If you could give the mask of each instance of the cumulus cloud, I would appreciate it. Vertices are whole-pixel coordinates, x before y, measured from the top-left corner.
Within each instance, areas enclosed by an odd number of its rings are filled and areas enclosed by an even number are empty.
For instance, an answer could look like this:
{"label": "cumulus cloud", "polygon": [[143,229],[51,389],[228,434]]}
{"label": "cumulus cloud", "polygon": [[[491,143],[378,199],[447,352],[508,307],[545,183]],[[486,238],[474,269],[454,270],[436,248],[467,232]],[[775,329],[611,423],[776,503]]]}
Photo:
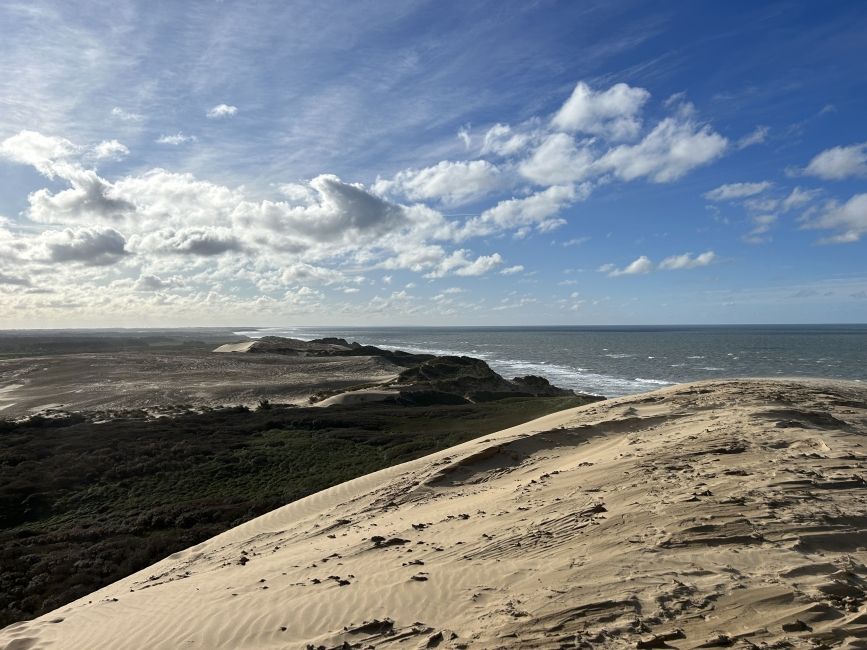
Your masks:
{"label": "cumulus cloud", "polygon": [[513,275],[524,271],[525,266],[521,265],[515,265],[502,269],[500,272],[501,275]]}
{"label": "cumulus cloud", "polygon": [[526,178],[540,185],[552,185],[569,183],[585,179],[593,173],[594,156],[589,147],[577,145],[570,135],[563,133],[556,133],[547,137],[519,167],[520,174]]}
{"label": "cumulus cloud", "polygon": [[661,261],[658,268],[662,270],[671,270],[690,269],[709,265],[716,261],[717,257],[713,251],[707,251],[693,257],[691,253],[686,253],[679,255],[671,256]]}
{"label": "cumulus cloud", "polygon": [[607,273],[610,277],[614,277],[626,275],[631,275],[646,274],[653,270],[653,264],[649,258],[645,256],[641,256],[625,267],[619,268],[612,264],[605,264],[597,269],[601,272]]}
{"label": "cumulus cloud", "polygon": [[125,249],[126,241],[122,234],[111,228],[102,230],[91,228],[82,228],[75,230],[68,228],[62,231],[47,231],[41,234],[40,241],[47,253],[48,262],[63,263],[76,262],[88,266],[105,266],[115,264],[129,254]]}
{"label": "cumulus cloud", "polygon": [[347,277],[342,273],[334,269],[299,262],[290,265],[284,269],[281,274],[281,281],[286,284],[293,284],[297,283],[306,284],[312,283],[329,285],[337,283],[347,282]]}
{"label": "cumulus cloud", "polygon": [[851,177],[860,177],[867,176],[867,143],[854,144],[856,145],[834,147],[821,152],[812,159],[803,172],[826,180],[840,180]]}
{"label": "cumulus cloud", "polygon": [[503,257],[498,253],[485,256],[478,256],[474,261],[468,257],[469,251],[460,248],[440,261],[434,269],[424,276],[430,278],[439,278],[452,274],[460,276],[479,276],[487,273],[503,263]]}
{"label": "cumulus cloud", "polygon": [[177,146],[189,142],[193,142],[197,140],[196,136],[183,134],[182,132],[170,135],[162,135],[154,141],[157,143]]}
{"label": "cumulus cloud", "polygon": [[805,222],[804,227],[818,229],[836,230],[837,234],[820,240],[824,243],[850,243],[858,241],[867,233],[867,193],[853,195],[847,202],[841,204],[835,201],[829,202],[818,216]]}
{"label": "cumulus cloud", "polygon": [[131,153],[128,148],[117,140],[113,139],[98,143],[93,149],[92,154],[95,159],[100,160],[108,159],[119,160]]}
{"label": "cumulus cloud", "polygon": [[186,254],[207,257],[220,255],[224,253],[241,251],[243,247],[240,241],[229,228],[221,227],[202,227],[177,230],[161,230],[147,235],[134,241],[136,248],[153,252],[164,253]]}
{"label": "cumulus cloud", "polygon": [[640,275],[647,274],[655,270],[680,270],[696,268],[710,265],[718,259],[714,251],[707,251],[697,255],[690,253],[670,256],[664,259],[655,267],[653,262],[646,256],[642,255],[626,266],[622,268],[610,263],[600,266],[597,270],[606,274],[610,277],[615,277],[627,275]]}
{"label": "cumulus cloud", "polygon": [[761,182],[746,182],[725,184],[705,193],[703,196],[707,199],[713,201],[729,201],[748,197],[756,195],[766,191],[772,186],[772,182],[767,181]]}
{"label": "cumulus cloud", "polygon": [[459,233],[459,238],[488,235],[501,230],[507,230],[527,226],[540,226],[552,220],[562,209],[578,200],[583,200],[590,193],[590,187],[585,185],[577,188],[572,185],[556,185],[526,197],[505,200],[486,210],[480,216],[467,221]]}
{"label": "cumulus cloud", "polygon": [[142,274],[138,279],[134,285],[134,291],[147,292],[158,291],[180,285],[180,281],[176,278],[169,279],[165,280],[156,275],[150,274]]}
{"label": "cumulus cloud", "polygon": [[621,145],[610,150],[596,164],[602,169],[609,170],[622,180],[629,181],[643,177],[657,183],[671,182],[678,179],[693,169],[711,162],[721,156],[728,146],[727,139],[716,133],[707,125],[700,125],[687,115],[665,118],[638,143],[633,145]]}
{"label": "cumulus cloud", "polygon": [[238,108],[235,106],[222,103],[213,107],[207,111],[206,116],[210,119],[216,119],[234,116],[238,112]]}
{"label": "cumulus cloud", "polygon": [[529,134],[513,131],[511,126],[505,124],[497,123],[485,133],[481,154],[493,154],[501,156],[511,156],[519,152],[525,148],[531,140]]}
{"label": "cumulus cloud", "polygon": [[346,183],[333,175],[320,175],[309,182],[312,193],[311,202],[300,206],[263,202],[253,210],[253,215],[272,230],[279,231],[289,229],[318,241],[333,241],[361,235],[368,237],[386,234],[406,224],[408,217],[405,209],[367,191],[363,186]]}
{"label": "cumulus cloud", "polygon": [[65,138],[44,135],[35,131],[22,130],[17,134],[5,139],[0,145],[0,156],[14,162],[32,166],[45,176],[52,178],[56,175],[55,167],[56,163],[67,159],[79,153],[81,149]]}
{"label": "cumulus cloud", "polygon": [[82,169],[71,165],[53,165],[53,170],[69,182],[71,188],[54,193],[45,188],[30,194],[28,215],[32,220],[45,223],[64,223],[70,221],[79,221],[83,222],[94,219],[106,221],[118,221],[135,210],[135,206],[118,195],[111,183],[100,177],[95,171]]}
{"label": "cumulus cloud", "polygon": [[377,193],[400,195],[415,201],[435,200],[448,205],[460,205],[483,197],[498,187],[500,170],[490,162],[482,160],[460,162],[442,161],[436,165],[421,169],[409,169],[401,171],[390,180],[378,179],[373,188]]}
{"label": "cumulus cloud", "polygon": [[621,140],[635,137],[639,132],[641,125],[639,114],[642,107],[650,97],[650,93],[642,88],[631,87],[624,83],[619,83],[604,91],[595,91],[583,82],[578,82],[571,95],[550,121],[555,128],[565,131],[607,136],[612,139]]}

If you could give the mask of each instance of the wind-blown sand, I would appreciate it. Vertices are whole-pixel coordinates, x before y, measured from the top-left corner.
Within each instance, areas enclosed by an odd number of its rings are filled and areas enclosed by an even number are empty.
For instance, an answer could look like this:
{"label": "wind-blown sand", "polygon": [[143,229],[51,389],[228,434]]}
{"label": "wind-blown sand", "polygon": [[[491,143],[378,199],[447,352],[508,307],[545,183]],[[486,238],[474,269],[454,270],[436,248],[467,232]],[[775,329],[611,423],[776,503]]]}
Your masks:
{"label": "wind-blown sand", "polygon": [[556,648],[565,647],[867,647],[867,391],[855,383],[746,380],[705,382],[598,403],[551,415],[321,492],[260,517],[31,622],[17,623],[0,632],[0,648],[283,648],[328,647]]}
{"label": "wind-blown sand", "polygon": [[197,407],[242,404],[250,406],[263,399],[286,403],[306,404],[311,395],[322,390],[340,390],[360,383],[389,381],[403,369],[380,357],[290,357],[268,354],[214,354],[209,351],[143,351],[118,351],[20,357],[0,360],[0,413],[7,418],[22,417],[50,408],[71,411],[96,410],[153,409],[178,404],[191,404]]}

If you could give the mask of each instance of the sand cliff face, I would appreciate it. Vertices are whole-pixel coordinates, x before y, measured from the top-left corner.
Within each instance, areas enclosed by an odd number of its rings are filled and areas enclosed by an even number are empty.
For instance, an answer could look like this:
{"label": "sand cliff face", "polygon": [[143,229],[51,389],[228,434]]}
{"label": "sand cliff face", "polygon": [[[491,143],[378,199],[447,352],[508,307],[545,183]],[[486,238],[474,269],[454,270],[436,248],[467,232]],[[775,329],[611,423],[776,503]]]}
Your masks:
{"label": "sand cliff face", "polygon": [[556,414],[355,480],[278,509],[31,622],[16,624],[0,632],[0,648],[254,648],[355,647],[530,648],[867,647],[867,391],[855,384],[752,380],[699,383],[590,405]]}

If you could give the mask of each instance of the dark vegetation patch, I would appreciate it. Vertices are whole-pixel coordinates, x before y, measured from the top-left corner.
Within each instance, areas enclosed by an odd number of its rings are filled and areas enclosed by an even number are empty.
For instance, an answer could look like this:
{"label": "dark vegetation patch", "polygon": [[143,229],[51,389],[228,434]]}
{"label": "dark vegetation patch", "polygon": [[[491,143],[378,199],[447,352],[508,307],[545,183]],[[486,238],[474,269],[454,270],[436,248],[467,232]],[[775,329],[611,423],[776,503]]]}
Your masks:
{"label": "dark vegetation patch", "polygon": [[42,614],[256,516],[330,486],[549,413],[593,401],[580,397],[511,398],[491,403],[406,407],[374,404],[326,408],[296,408],[265,403],[256,411],[238,407],[152,419],[132,411],[98,424],[93,417],[75,414],[60,418],[36,417],[16,423],[0,420],[0,627]]}

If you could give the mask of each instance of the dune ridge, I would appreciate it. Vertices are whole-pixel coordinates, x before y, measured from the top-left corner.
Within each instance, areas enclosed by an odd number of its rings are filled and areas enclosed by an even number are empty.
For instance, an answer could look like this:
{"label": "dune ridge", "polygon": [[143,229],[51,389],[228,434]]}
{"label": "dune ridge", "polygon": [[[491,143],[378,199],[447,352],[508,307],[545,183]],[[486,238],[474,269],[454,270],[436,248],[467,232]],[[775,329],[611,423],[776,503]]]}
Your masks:
{"label": "dune ridge", "polygon": [[17,623],[0,631],[0,646],[13,650],[32,648],[336,648],[349,647],[536,648],[867,647],[867,391],[857,383],[789,380],[731,380],[700,382],[570,409],[339,485],[268,513],[33,621]]}

